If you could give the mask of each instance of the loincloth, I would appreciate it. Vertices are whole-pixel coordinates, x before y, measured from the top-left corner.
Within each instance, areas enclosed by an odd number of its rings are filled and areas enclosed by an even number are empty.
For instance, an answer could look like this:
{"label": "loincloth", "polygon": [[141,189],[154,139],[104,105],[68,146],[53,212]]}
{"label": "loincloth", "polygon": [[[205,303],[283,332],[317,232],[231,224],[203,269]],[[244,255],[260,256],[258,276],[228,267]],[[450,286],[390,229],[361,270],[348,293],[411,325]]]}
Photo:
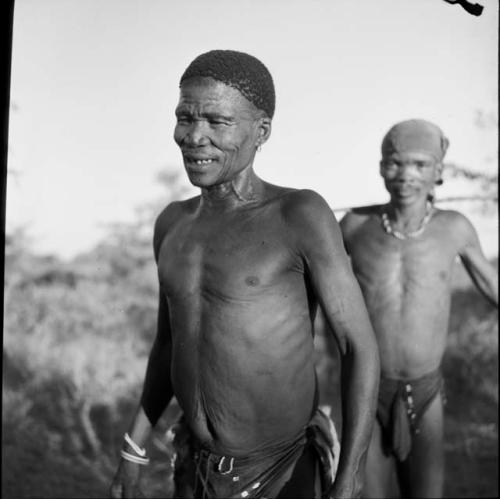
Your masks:
{"label": "loincloth", "polygon": [[388,454],[392,452],[400,461],[404,461],[410,452],[412,443],[412,437],[419,432],[418,423],[432,401],[443,388],[443,378],[440,370],[438,369],[419,378],[411,380],[404,380],[381,377],[379,388],[377,418],[382,428],[384,451]]}
{"label": "loincloth", "polygon": [[196,499],[227,498],[269,498],[281,497],[280,492],[299,470],[295,466],[297,462],[303,462],[308,450],[313,449],[319,473],[314,473],[312,490],[326,491],[333,483],[338,463],[339,444],[333,423],[321,409],[317,409],[308,425],[293,439],[263,448],[251,455],[236,458],[218,455],[198,446],[194,440],[185,422],[181,420],[173,429],[176,453],[174,477],[176,492],[175,497],[183,498],[192,497]]}

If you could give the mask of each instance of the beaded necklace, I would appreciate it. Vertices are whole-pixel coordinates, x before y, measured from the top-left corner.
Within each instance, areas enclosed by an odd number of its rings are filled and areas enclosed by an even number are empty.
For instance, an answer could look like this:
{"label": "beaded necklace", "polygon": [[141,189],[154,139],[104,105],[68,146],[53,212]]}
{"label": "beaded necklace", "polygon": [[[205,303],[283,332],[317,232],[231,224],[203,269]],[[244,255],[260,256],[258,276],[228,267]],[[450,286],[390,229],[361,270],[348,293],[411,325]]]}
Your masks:
{"label": "beaded necklace", "polygon": [[423,233],[433,213],[433,206],[431,202],[427,202],[426,213],[420,224],[420,226],[414,231],[406,233],[401,232],[393,228],[386,211],[383,212],[381,216],[382,221],[382,225],[386,233],[391,235],[396,238],[400,240],[405,240],[409,238],[413,238],[417,237]]}

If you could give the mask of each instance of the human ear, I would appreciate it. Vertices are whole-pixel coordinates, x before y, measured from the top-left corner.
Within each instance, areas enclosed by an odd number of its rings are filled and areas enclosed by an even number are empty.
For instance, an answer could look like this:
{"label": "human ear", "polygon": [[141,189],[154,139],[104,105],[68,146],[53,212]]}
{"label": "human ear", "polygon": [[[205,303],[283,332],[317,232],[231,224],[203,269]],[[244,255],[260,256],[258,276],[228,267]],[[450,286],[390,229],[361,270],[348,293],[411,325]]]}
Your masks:
{"label": "human ear", "polygon": [[268,116],[263,116],[259,118],[258,129],[258,134],[256,143],[257,147],[258,147],[265,143],[269,138],[271,134],[272,125],[272,121]]}
{"label": "human ear", "polygon": [[446,153],[448,149],[450,142],[448,138],[444,136],[441,137],[441,142],[442,156],[443,158]]}
{"label": "human ear", "polygon": [[435,171],[434,174],[434,180],[436,185],[442,185],[443,183],[442,175],[444,166],[442,162],[438,162],[436,165]]}
{"label": "human ear", "polygon": [[[438,185],[442,185],[443,183],[442,175],[444,166],[442,161],[439,161],[436,166],[435,173],[435,184]],[[448,138],[443,135],[442,137],[441,135],[441,144],[442,154],[441,158],[445,158],[444,157],[448,149],[450,142]]]}

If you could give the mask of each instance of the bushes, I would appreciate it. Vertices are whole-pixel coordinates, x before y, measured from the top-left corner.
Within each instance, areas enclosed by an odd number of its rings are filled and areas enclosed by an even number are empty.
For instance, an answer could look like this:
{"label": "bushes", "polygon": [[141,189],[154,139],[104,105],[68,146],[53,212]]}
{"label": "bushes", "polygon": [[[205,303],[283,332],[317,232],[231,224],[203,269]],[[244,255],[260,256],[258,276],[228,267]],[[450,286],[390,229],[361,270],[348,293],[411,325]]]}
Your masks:
{"label": "bushes", "polygon": [[148,355],[155,334],[157,298],[157,278],[152,246],[153,216],[171,199],[181,197],[186,190],[178,174],[166,174],[159,181],[168,188],[161,201],[139,209],[133,222],[109,226],[105,240],[93,250],[66,263],[53,256],[37,256],[30,251],[31,241],[21,229],[6,237],[5,263],[3,418],[5,463],[2,485],[2,497],[38,496],[45,497],[105,497],[117,459],[117,448],[139,399]]}
{"label": "bushes", "polygon": [[[132,230],[122,227],[123,235],[66,265],[56,258],[35,257],[25,249],[7,248],[3,369],[4,377],[3,395],[4,459],[3,497],[104,497],[117,461],[117,448],[140,395],[147,358],[155,330],[157,299],[156,271],[150,246]],[[450,434],[457,442],[462,439],[471,453],[490,451],[497,435],[496,418],[498,403],[498,329],[496,312],[470,287],[460,287],[454,293],[448,347],[444,365],[449,397],[447,414],[461,423]],[[319,315],[316,343],[318,372],[322,401],[333,405],[334,417],[339,418],[337,359],[336,346],[324,334]],[[165,490],[168,467],[166,454],[157,454],[164,460],[150,472],[166,482],[155,487],[155,491]]]}
{"label": "bushes", "polygon": [[[5,301],[3,413],[4,432],[7,427],[14,437],[9,458],[9,475],[21,476],[31,452],[33,463],[38,460],[29,435],[47,452],[64,456],[84,474],[100,477],[101,485],[109,481],[112,465],[106,453],[115,441],[113,431],[123,431],[124,416],[119,410],[124,400],[138,399],[145,370],[147,357],[154,331],[157,296],[155,287],[145,284],[137,289],[133,280],[123,279],[110,284],[110,274],[89,270],[82,265],[68,266],[56,260],[37,259],[32,257],[34,265],[25,266],[20,258],[6,274],[8,290]],[[61,488],[55,487],[47,497],[72,496],[62,476]],[[42,482],[47,471],[43,459],[32,470]],[[51,461],[46,461],[52,473],[60,469]],[[15,496],[33,487],[33,478],[30,487],[16,490]],[[17,481],[4,481],[4,487],[11,488]],[[12,496],[12,490],[4,490],[3,497]],[[94,468],[100,467],[105,471],[99,475]],[[95,490],[95,485],[89,484],[88,491]],[[102,490],[95,497],[106,495]],[[37,490],[30,493],[40,496]]]}
{"label": "bushes", "polygon": [[[447,413],[452,417],[467,421],[478,420],[495,421],[498,408],[498,312],[486,303],[476,290],[469,287],[456,290],[453,296],[451,321],[447,348],[443,363],[443,368],[447,385],[448,401]],[[474,399],[474,403],[469,402]]]}

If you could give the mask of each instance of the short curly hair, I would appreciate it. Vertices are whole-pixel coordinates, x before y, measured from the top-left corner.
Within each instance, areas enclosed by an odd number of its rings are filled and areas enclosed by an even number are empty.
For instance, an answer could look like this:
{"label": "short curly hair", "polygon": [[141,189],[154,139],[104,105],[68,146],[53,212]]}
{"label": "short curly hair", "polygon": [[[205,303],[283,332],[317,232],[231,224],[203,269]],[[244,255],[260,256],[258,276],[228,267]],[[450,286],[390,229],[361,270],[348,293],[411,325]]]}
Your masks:
{"label": "short curly hair", "polygon": [[275,90],[273,80],[269,71],[261,61],[247,53],[230,50],[213,50],[202,54],[195,58],[184,72],[180,80],[180,87],[188,79],[199,77],[210,77],[222,82],[238,90],[244,97],[266,113],[269,118],[273,117],[275,109]]}

